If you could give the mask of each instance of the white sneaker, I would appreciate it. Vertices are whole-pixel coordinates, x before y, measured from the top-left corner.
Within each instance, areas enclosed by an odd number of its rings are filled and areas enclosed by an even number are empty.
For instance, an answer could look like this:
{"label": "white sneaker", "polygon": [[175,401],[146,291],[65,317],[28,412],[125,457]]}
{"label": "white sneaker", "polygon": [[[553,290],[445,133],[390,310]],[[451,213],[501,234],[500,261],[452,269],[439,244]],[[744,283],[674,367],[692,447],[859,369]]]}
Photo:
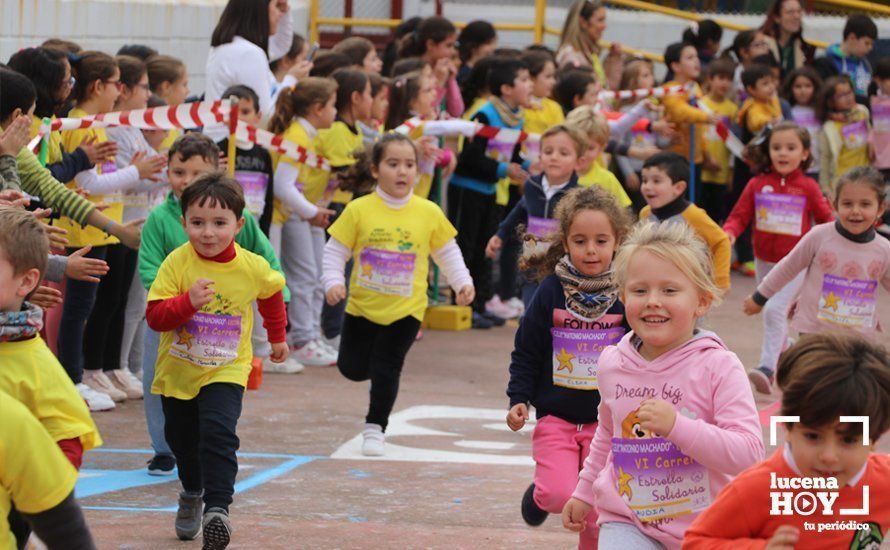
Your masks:
{"label": "white sneaker", "polygon": [[93,412],[106,411],[115,409],[115,402],[106,394],[96,391],[85,384],[81,383],[76,385],[76,388],[82,398],[87,404],[90,411]]}
{"label": "white sneaker", "polygon": [[116,387],[102,370],[85,370],[83,376],[83,383],[95,390],[99,392],[107,394],[115,403],[126,401],[127,397],[126,393]]}
{"label": "white sneaker", "polygon": [[304,371],[304,365],[289,356],[284,362],[278,363],[272,362],[269,357],[263,358],[262,366],[264,373],[296,374],[300,373]]}
{"label": "white sneaker", "polygon": [[486,312],[505,320],[512,319],[518,317],[518,314],[515,309],[502,302],[498,296],[495,296],[485,303]]}
{"label": "white sneaker", "polygon": [[339,354],[339,350],[341,338],[341,335],[338,335],[332,338],[327,338],[322,336],[320,341],[325,344],[327,348],[334,352],[334,353]]}
{"label": "white sneaker", "polygon": [[312,341],[299,348],[292,351],[291,356],[295,360],[307,366],[331,366],[336,365],[337,359],[337,355],[331,352],[325,345],[321,344],[317,341]]}
{"label": "white sneaker", "polygon": [[128,399],[143,399],[143,388],[141,383],[128,369],[118,369],[111,371],[106,375],[115,387],[125,393]]}
{"label": "white sneaker", "polygon": [[367,423],[362,433],[363,436],[362,451],[363,456],[384,456],[385,435],[381,426],[377,424],[373,424]]}
{"label": "white sneaker", "polygon": [[514,297],[505,302],[506,306],[513,308],[513,310],[518,312],[518,316],[522,316],[525,311],[525,307],[521,299],[517,297]]}

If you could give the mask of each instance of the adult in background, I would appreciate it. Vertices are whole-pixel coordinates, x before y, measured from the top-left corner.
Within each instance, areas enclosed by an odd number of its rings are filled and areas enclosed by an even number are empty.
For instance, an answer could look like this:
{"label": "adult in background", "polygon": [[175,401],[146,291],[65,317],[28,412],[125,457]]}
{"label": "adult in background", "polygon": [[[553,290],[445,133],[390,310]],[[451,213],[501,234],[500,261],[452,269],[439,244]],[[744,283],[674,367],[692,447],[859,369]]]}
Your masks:
{"label": "adult in background", "polygon": [[616,89],[620,81],[623,64],[623,54],[619,43],[613,43],[604,59],[602,59],[602,50],[599,44],[606,29],[606,9],[601,0],[581,0],[573,4],[568,13],[561,36],[560,43],[556,58],[558,67],[562,68],[567,66],[584,67],[591,67],[603,88]]}
{"label": "adult in background", "polygon": [[293,39],[293,26],[287,0],[229,0],[212,35],[211,46],[206,66],[206,100],[220,99],[223,92],[233,85],[244,85],[256,92],[260,102],[260,110],[264,118],[270,116],[279,90],[295,85],[297,80],[308,75],[311,63],[305,62],[294,65],[279,85],[269,66],[270,62],[279,59],[289,52]]}
{"label": "adult in background", "polygon": [[815,47],[805,42],[802,35],[802,27],[803,9],[799,0],[774,0],[767,12],[766,18],[760,30],[765,37],[769,48],[775,58],[779,61],[783,77],[795,69],[812,62],[815,54]]}

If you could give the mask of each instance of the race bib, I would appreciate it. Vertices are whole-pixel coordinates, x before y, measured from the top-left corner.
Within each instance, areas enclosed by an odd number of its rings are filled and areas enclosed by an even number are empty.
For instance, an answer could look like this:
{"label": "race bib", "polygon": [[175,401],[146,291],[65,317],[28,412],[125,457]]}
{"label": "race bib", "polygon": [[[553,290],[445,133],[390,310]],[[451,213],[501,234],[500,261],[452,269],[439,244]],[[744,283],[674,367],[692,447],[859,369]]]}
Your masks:
{"label": "race bib", "polygon": [[571,330],[556,328],[551,328],[553,359],[552,367],[553,373],[553,385],[573,389],[589,391],[598,389],[598,360],[603,350],[606,346],[618,344],[625,332],[622,327],[603,330]]}
{"label": "race bib", "polygon": [[364,248],[360,254],[356,281],[359,286],[382,294],[407,297],[411,295],[413,288],[415,261],[416,257],[415,253],[398,252],[369,248]]}
{"label": "race bib", "polygon": [[492,139],[488,141],[488,152],[490,157],[500,162],[511,162],[515,146],[515,142],[505,142]]}
{"label": "race bib", "polygon": [[869,329],[875,326],[875,317],[877,281],[852,279],[825,274],[823,280],[822,290],[817,316],[819,320],[849,328],[862,329]]}
{"label": "race bib", "polygon": [[173,332],[173,341],[169,351],[169,355],[203,368],[218,368],[231,363],[237,358],[241,335],[241,327],[242,317],[198,312],[184,325]]}
{"label": "race bib", "polygon": [[525,158],[531,162],[537,161],[540,157],[541,145],[540,140],[527,139],[524,143],[525,151]]}
{"label": "race bib", "polygon": [[117,167],[114,161],[107,160],[101,164],[99,173],[103,175],[111,174],[118,171]]}
{"label": "race bib", "polygon": [[242,187],[243,192],[247,209],[253,216],[257,217],[261,216],[265,206],[265,198],[268,185],[268,174],[262,172],[246,171],[235,171],[234,177]]}
{"label": "race bib", "polygon": [[543,218],[529,215],[526,232],[540,239],[545,239],[554,232],[558,230],[559,224],[558,220],[547,218]]}
{"label": "race bib", "polygon": [[758,231],[782,235],[797,236],[802,236],[803,218],[806,206],[806,197],[773,193],[755,193],[755,200],[756,220],[755,225]]}
{"label": "race bib", "polygon": [[612,438],[613,469],[617,482],[618,493],[641,522],[651,522],[669,519],[694,513],[707,508],[711,502],[708,470],[685,454],[673,443],[663,438],[628,439]]}
{"label": "race bib", "polygon": [[878,96],[873,96],[871,102],[871,109],[873,130],[876,132],[890,132],[890,97]]}
{"label": "race bib", "polygon": [[632,144],[638,146],[656,146],[656,138],[655,134],[651,132],[641,131],[632,131]]}
{"label": "race bib", "polygon": [[847,149],[858,149],[866,146],[868,129],[866,120],[862,120],[860,121],[847,124],[842,127],[841,132],[843,137],[844,145]]}

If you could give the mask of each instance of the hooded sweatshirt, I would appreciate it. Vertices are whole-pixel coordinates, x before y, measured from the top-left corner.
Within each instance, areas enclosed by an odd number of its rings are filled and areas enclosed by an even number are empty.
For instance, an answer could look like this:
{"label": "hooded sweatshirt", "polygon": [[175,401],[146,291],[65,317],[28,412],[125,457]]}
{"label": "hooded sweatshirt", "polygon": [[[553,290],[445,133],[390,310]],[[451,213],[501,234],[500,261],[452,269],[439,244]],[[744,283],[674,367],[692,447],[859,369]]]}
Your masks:
{"label": "hooded sweatshirt", "polygon": [[848,56],[842,52],[840,45],[841,44],[837,43],[830,46],[826,52],[826,56],[832,63],[839,73],[849,75],[853,83],[855,94],[858,98],[867,98],[868,94],[868,87],[872,80],[872,67],[866,58]]}
{"label": "hooded sweatshirt", "polygon": [[[679,548],[685,531],[701,511],[707,507],[732,477],[763,459],[764,449],[759,418],[742,363],[713,332],[697,330],[689,341],[649,362],[638,352],[639,338],[632,332],[624,336],[618,345],[604,350],[599,360],[599,424],[573,496],[597,508],[600,523],[619,522],[632,524],[643,533],[670,548]],[[661,399],[672,405],[678,412],[671,432],[660,436],[642,428],[636,412],[646,399]]]}
{"label": "hooded sweatshirt", "polygon": [[831,206],[822,194],[818,183],[798,169],[784,177],[775,172],[768,172],[753,178],[745,188],[723,227],[728,234],[738,237],[753,220],[753,245],[755,257],[767,262],[776,263],[788,254],[802,237],[811,229],[813,221],[818,224],[833,220]]}

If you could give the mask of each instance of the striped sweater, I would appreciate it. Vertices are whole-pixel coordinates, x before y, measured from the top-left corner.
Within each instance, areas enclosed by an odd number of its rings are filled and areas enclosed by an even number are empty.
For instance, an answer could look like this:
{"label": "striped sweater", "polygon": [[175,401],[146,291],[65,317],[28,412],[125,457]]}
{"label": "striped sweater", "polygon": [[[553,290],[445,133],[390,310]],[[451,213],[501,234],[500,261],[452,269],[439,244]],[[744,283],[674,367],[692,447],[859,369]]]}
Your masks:
{"label": "striped sweater", "polygon": [[[30,195],[39,197],[46,206],[53,209],[54,213],[67,217],[82,225],[86,225],[86,220],[96,206],[53,178],[49,171],[41,165],[33,153],[24,147],[16,158],[18,173],[20,181],[20,190]],[[16,188],[8,184],[4,184],[8,188]]]}

